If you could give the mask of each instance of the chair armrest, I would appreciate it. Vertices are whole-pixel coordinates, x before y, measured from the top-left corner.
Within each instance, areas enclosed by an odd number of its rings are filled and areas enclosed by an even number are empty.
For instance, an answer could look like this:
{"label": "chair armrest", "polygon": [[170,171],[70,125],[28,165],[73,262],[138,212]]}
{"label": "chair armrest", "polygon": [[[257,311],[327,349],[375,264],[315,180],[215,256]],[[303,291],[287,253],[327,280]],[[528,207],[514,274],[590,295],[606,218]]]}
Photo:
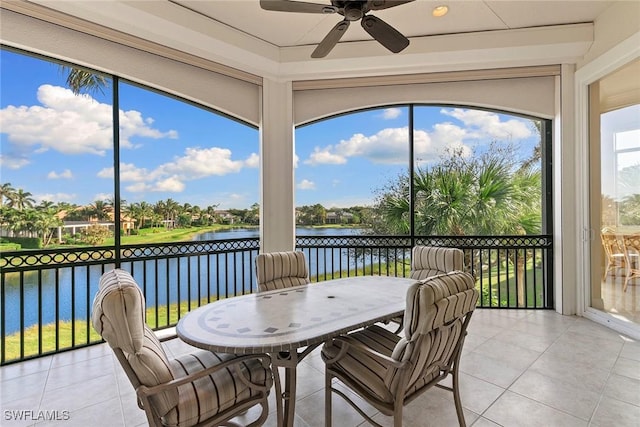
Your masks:
{"label": "chair armrest", "polygon": [[403,369],[408,365],[409,361],[399,361],[374,350],[364,345],[360,342],[347,335],[343,336],[340,336],[333,339],[333,343],[337,342],[342,344],[341,347],[340,352],[333,358],[325,360],[325,363],[330,364],[337,362],[344,357],[349,349],[353,351],[367,355],[375,359],[384,365],[398,369]]}
{"label": "chair armrest", "polygon": [[154,395],[185,384],[193,382],[201,378],[212,374],[223,369],[230,368],[234,369],[239,378],[250,388],[262,391],[268,391],[267,387],[250,382],[240,371],[240,364],[247,361],[257,359],[261,360],[264,366],[270,366],[271,362],[270,355],[263,354],[245,355],[239,356],[203,370],[186,376],[181,378],[175,379],[166,383],[153,386],[140,385],[136,390],[139,397],[145,402],[149,397]]}

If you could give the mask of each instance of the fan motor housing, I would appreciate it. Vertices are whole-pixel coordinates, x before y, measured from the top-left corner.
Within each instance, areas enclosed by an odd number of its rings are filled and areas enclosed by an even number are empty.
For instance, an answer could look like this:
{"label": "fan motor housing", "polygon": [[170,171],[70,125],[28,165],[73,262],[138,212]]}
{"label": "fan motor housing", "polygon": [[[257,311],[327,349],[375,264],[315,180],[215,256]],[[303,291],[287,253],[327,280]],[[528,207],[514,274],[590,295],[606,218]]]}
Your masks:
{"label": "fan motor housing", "polygon": [[343,15],[347,21],[356,21],[362,18],[369,9],[367,6],[369,1],[365,0],[332,0],[331,2],[335,7],[339,8],[339,13]]}

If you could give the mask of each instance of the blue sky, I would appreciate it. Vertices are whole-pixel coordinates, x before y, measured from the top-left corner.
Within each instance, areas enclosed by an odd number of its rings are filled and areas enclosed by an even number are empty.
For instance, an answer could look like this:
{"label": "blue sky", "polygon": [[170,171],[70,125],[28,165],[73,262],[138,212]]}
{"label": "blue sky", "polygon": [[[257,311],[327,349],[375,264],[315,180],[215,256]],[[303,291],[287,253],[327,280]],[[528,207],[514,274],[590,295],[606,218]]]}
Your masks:
{"label": "blue sky", "polygon": [[[57,64],[0,49],[0,181],[32,193],[36,201],[70,202],[81,205],[113,197],[113,161],[111,115],[111,89],[99,94],[75,96],[65,85],[65,76]],[[122,197],[129,203],[143,201],[151,203],[170,198],[181,204],[186,203],[203,207],[217,204],[221,208],[247,208],[259,201],[259,134],[257,129],[168,96],[120,81],[120,126]],[[296,205],[321,204],[328,208],[372,204],[376,190],[405,170],[408,163],[408,107],[399,106],[366,111],[337,117],[299,128],[296,132]],[[522,147],[522,157],[528,157],[537,137],[528,120],[485,111],[439,106],[415,107],[415,154],[421,165],[437,161],[447,148],[457,148],[470,155],[493,140],[509,140]]]}

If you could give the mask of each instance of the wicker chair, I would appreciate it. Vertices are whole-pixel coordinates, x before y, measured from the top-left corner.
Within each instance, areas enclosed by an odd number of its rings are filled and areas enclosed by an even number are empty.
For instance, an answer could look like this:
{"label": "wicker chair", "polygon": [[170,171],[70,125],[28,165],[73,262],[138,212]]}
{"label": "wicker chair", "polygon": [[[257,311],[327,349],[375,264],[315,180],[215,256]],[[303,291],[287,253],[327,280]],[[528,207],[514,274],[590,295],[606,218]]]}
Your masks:
{"label": "wicker chair", "polygon": [[284,252],[275,252],[259,254],[256,259],[256,267],[258,290],[262,292],[269,290],[281,289],[308,284],[310,284],[309,273],[304,253],[299,251],[288,251]]}
{"label": "wicker chair", "polygon": [[168,358],[161,344],[151,329],[145,324],[145,301],[140,289],[130,274],[124,270],[116,269],[103,274],[100,280],[99,290],[93,302],[92,321],[94,327],[112,348],[137,394],[138,406],[145,411],[149,425],[156,427],[164,426],[187,427],[195,426],[234,425],[228,421],[256,405],[261,405],[262,410],[257,419],[250,426],[262,426],[268,415],[268,395],[273,382],[270,357],[266,355],[254,355],[238,356],[230,354],[219,354],[200,350],[172,359]]}
{"label": "wicker chair", "polygon": [[623,235],[622,239],[623,243],[625,266],[625,280],[623,288],[623,292],[626,292],[629,282],[634,279],[640,278],[640,234],[632,234],[630,235]]}
{"label": "wicker chair", "polygon": [[[332,393],[339,395],[354,407],[368,422],[380,427],[355,402],[333,384],[332,379],[336,378],[383,414],[393,416],[393,427],[402,427],[403,407],[433,386],[447,389],[453,393],[456,410],[460,426],[465,426],[465,421],[459,391],[458,375],[460,358],[467,328],[478,299],[474,278],[469,274],[457,271],[445,275],[433,276],[411,286],[407,292],[404,336],[399,336],[377,325],[331,340],[322,347],[322,357],[325,362],[325,427],[332,427]],[[450,374],[452,375],[452,388],[438,383]]]}
{"label": "wicker chair", "polygon": [[615,277],[618,269],[625,269],[626,263],[624,245],[621,238],[616,234],[605,228],[601,233],[601,240],[604,250],[606,258],[606,263],[603,274],[603,280],[605,280],[610,271]]}

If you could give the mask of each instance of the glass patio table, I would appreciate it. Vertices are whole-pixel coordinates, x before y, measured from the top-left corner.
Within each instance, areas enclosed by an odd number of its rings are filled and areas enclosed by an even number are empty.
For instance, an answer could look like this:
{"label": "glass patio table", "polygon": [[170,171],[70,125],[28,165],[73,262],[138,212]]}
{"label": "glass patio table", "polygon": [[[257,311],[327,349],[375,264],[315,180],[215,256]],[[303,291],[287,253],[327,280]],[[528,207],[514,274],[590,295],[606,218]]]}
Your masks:
{"label": "glass patio table", "polygon": [[299,362],[316,347],[331,338],[347,332],[401,315],[405,310],[406,293],[410,285],[417,282],[413,279],[383,276],[358,276],[330,280],[297,287],[251,294],[219,300],[196,309],[188,313],[177,323],[177,335],[184,341],[196,347],[216,352],[239,354],[270,353],[274,367],[284,367],[285,373],[284,391],[281,396],[284,400],[284,415],[282,411],[282,400],[277,396],[278,425],[293,426],[294,422],[296,391],[296,368]]}

